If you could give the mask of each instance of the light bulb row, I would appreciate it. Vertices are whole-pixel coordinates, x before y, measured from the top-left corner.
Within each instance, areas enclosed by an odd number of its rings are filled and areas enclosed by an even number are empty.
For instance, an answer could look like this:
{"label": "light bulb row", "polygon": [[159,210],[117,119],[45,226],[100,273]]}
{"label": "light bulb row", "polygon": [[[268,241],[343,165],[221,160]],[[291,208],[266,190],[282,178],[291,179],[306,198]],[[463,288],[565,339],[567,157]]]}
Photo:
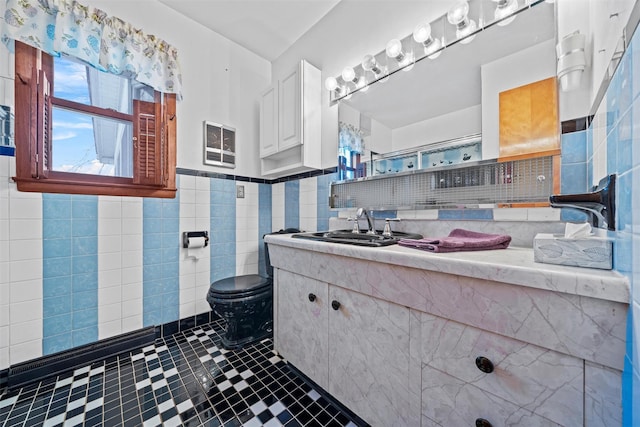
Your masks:
{"label": "light bulb row", "polygon": [[[363,57],[360,64],[364,73],[358,77],[353,67],[345,67],[340,76],[342,80],[342,85],[336,77],[328,77],[325,81],[325,88],[331,92],[335,100],[343,98],[347,99],[356,91],[367,91],[369,83],[366,78],[366,73],[371,72],[374,76],[373,81],[387,81],[389,68],[378,63],[375,56],[368,54]],[[468,17],[469,13],[469,0],[462,0],[449,10],[446,16],[448,22],[456,27],[456,41],[465,44],[469,43],[473,40],[478,29],[478,24]],[[446,46],[443,40],[432,36],[431,23],[419,23],[412,32],[413,40],[423,46],[424,56],[430,59],[436,59]],[[392,39],[387,44],[385,50],[386,56],[396,62],[397,68],[406,71],[411,70],[416,59],[413,50],[404,50],[401,39]],[[494,16],[499,25],[507,25],[515,19],[514,13],[518,10],[518,0],[492,0],[496,5]],[[529,3],[533,0],[523,0]]]}

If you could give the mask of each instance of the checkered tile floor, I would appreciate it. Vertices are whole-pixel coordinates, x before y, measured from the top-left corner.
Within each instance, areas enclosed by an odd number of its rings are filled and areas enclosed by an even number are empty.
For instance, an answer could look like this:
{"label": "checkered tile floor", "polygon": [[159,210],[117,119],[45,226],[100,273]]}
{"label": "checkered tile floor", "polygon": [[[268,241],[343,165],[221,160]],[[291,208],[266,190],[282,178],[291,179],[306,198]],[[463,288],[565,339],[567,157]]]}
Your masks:
{"label": "checkered tile floor", "polygon": [[121,355],[53,377],[1,396],[0,401],[0,426],[213,426],[288,426],[362,426],[362,420],[353,419],[337,404],[324,397],[295,373],[273,350],[272,341],[268,339],[240,350],[228,351],[221,349],[218,331],[221,326],[218,321],[162,339],[156,340],[155,344],[125,355]]}

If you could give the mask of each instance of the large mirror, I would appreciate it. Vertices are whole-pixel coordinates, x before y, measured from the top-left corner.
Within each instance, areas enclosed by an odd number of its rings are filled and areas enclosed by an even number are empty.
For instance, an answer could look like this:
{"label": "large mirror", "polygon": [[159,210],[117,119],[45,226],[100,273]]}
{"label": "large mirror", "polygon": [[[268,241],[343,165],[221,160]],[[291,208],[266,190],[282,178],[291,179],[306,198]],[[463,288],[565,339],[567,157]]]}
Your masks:
{"label": "large mirror", "polygon": [[[436,148],[448,144],[469,144],[481,139],[481,145],[466,145],[458,157],[475,160],[496,158],[498,151],[498,96],[500,92],[555,75],[555,53],[556,33],[555,4],[542,2],[519,13],[514,21],[507,25],[492,25],[477,34],[474,40],[469,44],[457,43],[449,46],[435,59],[425,58],[417,62],[411,70],[394,72],[387,80],[372,83],[366,92],[357,92],[348,99],[341,100],[339,106],[341,163],[347,156],[354,167],[353,157],[344,146],[365,147],[359,154],[359,162],[368,161],[380,153],[400,153],[433,143]],[[413,157],[395,165],[394,171],[400,167],[415,167]],[[372,171],[355,171],[355,177],[369,175]],[[416,42],[412,49],[423,49]],[[440,161],[451,162],[443,157]]]}

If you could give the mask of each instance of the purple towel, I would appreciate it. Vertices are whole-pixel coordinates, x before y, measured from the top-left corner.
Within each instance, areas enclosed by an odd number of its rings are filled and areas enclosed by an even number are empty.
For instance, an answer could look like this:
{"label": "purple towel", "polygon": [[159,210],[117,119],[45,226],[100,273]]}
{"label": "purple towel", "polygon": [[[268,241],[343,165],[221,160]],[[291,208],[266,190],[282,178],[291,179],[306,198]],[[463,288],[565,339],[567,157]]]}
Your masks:
{"label": "purple towel", "polygon": [[512,237],[508,235],[503,235],[480,233],[462,229],[453,229],[447,237],[435,238],[411,239],[402,239],[397,243],[402,246],[413,247],[432,252],[478,251],[481,250],[506,249],[509,245]]}

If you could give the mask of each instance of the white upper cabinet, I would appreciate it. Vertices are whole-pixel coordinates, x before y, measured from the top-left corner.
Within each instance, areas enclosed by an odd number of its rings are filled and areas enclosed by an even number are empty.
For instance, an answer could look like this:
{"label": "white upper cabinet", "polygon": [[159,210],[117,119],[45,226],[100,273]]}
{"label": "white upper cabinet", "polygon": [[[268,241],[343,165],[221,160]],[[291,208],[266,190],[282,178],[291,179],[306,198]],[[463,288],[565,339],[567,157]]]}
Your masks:
{"label": "white upper cabinet", "polygon": [[296,66],[262,94],[260,105],[260,147],[261,171],[263,176],[277,177],[320,168],[321,164],[321,74],[320,70],[302,59]]}
{"label": "white upper cabinet", "polygon": [[262,158],[274,154],[278,151],[278,86],[277,83],[271,86],[262,94],[260,102],[260,157]]}
{"label": "white upper cabinet", "polygon": [[302,136],[302,123],[303,119],[302,102],[302,93],[301,80],[303,71],[299,66],[283,78],[279,83],[279,107],[278,111],[279,115],[279,150],[282,151],[303,143]]}

